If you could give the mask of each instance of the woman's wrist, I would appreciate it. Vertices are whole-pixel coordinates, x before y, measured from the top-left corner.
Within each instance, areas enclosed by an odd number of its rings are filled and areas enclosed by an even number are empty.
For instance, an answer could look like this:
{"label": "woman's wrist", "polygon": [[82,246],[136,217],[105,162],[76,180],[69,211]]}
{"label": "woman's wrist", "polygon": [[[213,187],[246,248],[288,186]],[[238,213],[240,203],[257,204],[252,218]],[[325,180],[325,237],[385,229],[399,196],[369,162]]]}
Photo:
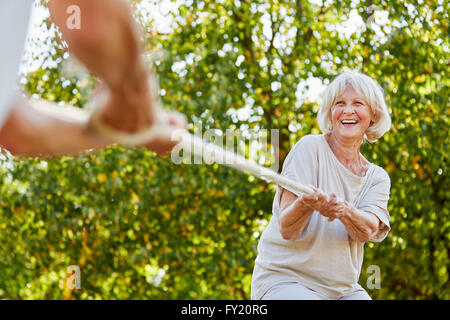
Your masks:
{"label": "woman's wrist", "polygon": [[344,223],[344,221],[349,219],[353,212],[354,208],[352,204],[345,200],[342,200],[341,203],[339,210],[337,212],[337,218],[343,221]]}
{"label": "woman's wrist", "polygon": [[344,224],[349,223],[357,223],[361,222],[361,212],[359,212],[357,208],[356,208],[349,202],[345,200],[343,200],[343,205],[342,214],[340,218],[339,218]]}
{"label": "woman's wrist", "polygon": [[314,211],[315,209],[312,207],[305,201],[304,200],[303,196],[299,196],[299,197],[296,201],[295,206],[298,208],[305,210],[310,210]]}

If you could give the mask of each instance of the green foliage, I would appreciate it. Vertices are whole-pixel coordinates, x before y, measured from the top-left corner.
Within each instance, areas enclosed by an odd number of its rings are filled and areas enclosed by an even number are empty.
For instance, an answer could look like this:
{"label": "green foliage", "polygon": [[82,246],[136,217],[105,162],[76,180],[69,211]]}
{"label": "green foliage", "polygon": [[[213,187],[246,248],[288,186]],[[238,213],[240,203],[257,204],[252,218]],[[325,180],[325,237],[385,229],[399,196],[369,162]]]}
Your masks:
{"label": "green foliage", "polygon": [[[164,58],[156,58],[155,65],[159,75],[165,105],[183,112],[195,123],[202,123],[204,129],[280,129],[280,159],[302,135],[319,132],[315,118],[318,107],[316,101],[309,101],[300,85],[313,76],[326,84],[341,71],[350,68],[366,72],[383,86],[393,119],[393,129],[378,142],[363,145],[364,156],[389,171],[392,184],[390,206],[392,232],[383,243],[367,244],[360,282],[365,288],[368,265],[378,265],[381,270],[381,289],[368,291],[375,299],[450,299],[450,270],[449,153],[448,3],[431,1],[331,2],[313,1],[215,1],[205,0],[179,6],[173,14],[172,32],[154,35],[144,32],[147,50],[163,48]],[[158,159],[149,151],[112,147],[93,155],[56,159],[11,159],[7,155],[3,161],[0,200],[0,297],[16,299],[54,298],[100,299],[249,299],[251,275],[258,239],[270,216],[274,188],[245,174],[217,165],[175,165],[168,159]],[[30,94],[83,107],[96,80],[71,78],[63,74],[62,66],[67,57],[61,43],[53,39],[56,51],[46,57],[56,63],[56,67],[45,67],[26,75],[25,90]],[[364,19],[370,20],[369,5],[375,5],[376,11],[389,13],[379,28],[365,28],[345,38],[336,26],[347,20],[353,8]],[[67,267],[76,264],[81,267],[81,290],[69,290],[64,286]],[[137,17],[144,31],[153,29],[144,12],[138,12]],[[235,110],[249,109],[249,117],[238,117]]]}

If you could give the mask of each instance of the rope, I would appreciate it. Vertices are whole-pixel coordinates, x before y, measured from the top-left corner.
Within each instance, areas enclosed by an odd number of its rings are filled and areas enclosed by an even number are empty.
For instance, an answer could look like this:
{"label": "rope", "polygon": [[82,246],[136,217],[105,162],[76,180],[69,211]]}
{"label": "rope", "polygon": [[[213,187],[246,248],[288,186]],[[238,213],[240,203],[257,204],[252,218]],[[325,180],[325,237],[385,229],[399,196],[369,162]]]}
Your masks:
{"label": "rope", "polygon": [[[241,171],[247,172],[261,179],[290,189],[298,193],[313,194],[313,190],[274,171],[249,160],[242,156],[218,146],[190,133],[186,130],[178,129],[176,132],[182,140],[176,148],[180,148],[197,156],[202,157],[206,156],[209,164],[213,162],[225,165]],[[51,103],[41,100],[31,100],[30,105],[42,112],[64,118],[68,120],[72,119],[84,122],[88,122],[90,129],[97,134],[106,137],[119,144],[134,147],[150,141],[160,133],[167,121],[167,116],[165,112],[158,108],[158,119],[152,127],[141,132],[135,133],[129,133],[118,131],[105,125],[99,118],[100,102],[104,101],[102,96],[93,101],[93,110],[89,112],[83,109],[72,107],[58,107]]]}
{"label": "rope", "polygon": [[[242,156],[211,143],[205,141],[199,137],[184,130],[181,136],[182,140],[179,145],[184,149],[198,156],[207,156],[208,159],[216,163],[223,164],[238,170],[247,172],[259,178],[276,184],[282,186],[287,187],[299,193],[311,194],[315,193],[312,189],[281,175],[274,171],[249,160]],[[223,158],[227,161],[222,162]]]}

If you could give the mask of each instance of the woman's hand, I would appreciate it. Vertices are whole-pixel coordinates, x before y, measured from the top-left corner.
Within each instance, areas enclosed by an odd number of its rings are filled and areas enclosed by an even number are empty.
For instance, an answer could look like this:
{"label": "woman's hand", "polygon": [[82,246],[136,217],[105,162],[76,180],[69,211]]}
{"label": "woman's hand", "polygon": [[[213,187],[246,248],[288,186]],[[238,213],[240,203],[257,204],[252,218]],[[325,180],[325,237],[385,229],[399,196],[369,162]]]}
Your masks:
{"label": "woman's hand", "polygon": [[302,195],[302,202],[304,203],[312,209],[317,211],[321,214],[326,217],[331,221],[344,215],[347,206],[345,201],[341,200],[337,198],[336,194],[332,193],[328,195],[324,193],[320,190],[312,186],[310,187],[314,190],[314,194],[310,195]]}
{"label": "woman's hand", "polygon": [[329,222],[339,218],[344,225],[348,233],[353,240],[363,242],[367,242],[378,232],[381,222],[377,216],[373,214],[359,210],[346,201],[337,198],[336,194],[332,193],[328,195],[313,186],[309,186],[314,190],[314,194],[310,195],[303,195],[300,201],[304,204],[312,209],[317,211],[322,215],[328,218]]}

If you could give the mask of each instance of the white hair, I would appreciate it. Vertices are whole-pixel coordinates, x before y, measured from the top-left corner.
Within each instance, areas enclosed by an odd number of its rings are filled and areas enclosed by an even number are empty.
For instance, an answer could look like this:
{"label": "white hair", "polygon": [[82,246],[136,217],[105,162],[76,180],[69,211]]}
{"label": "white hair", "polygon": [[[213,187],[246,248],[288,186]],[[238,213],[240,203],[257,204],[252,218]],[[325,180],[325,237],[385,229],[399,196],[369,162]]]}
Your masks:
{"label": "white hair", "polygon": [[375,142],[389,130],[391,126],[391,120],[384,97],[383,90],[372,78],[362,73],[351,71],[346,71],[335,78],[327,87],[324,91],[319,111],[317,115],[318,124],[323,133],[331,133],[332,129],[331,112],[331,108],[335,101],[349,85],[359,94],[363,95],[375,116],[375,121],[365,132],[364,138],[371,142]]}

